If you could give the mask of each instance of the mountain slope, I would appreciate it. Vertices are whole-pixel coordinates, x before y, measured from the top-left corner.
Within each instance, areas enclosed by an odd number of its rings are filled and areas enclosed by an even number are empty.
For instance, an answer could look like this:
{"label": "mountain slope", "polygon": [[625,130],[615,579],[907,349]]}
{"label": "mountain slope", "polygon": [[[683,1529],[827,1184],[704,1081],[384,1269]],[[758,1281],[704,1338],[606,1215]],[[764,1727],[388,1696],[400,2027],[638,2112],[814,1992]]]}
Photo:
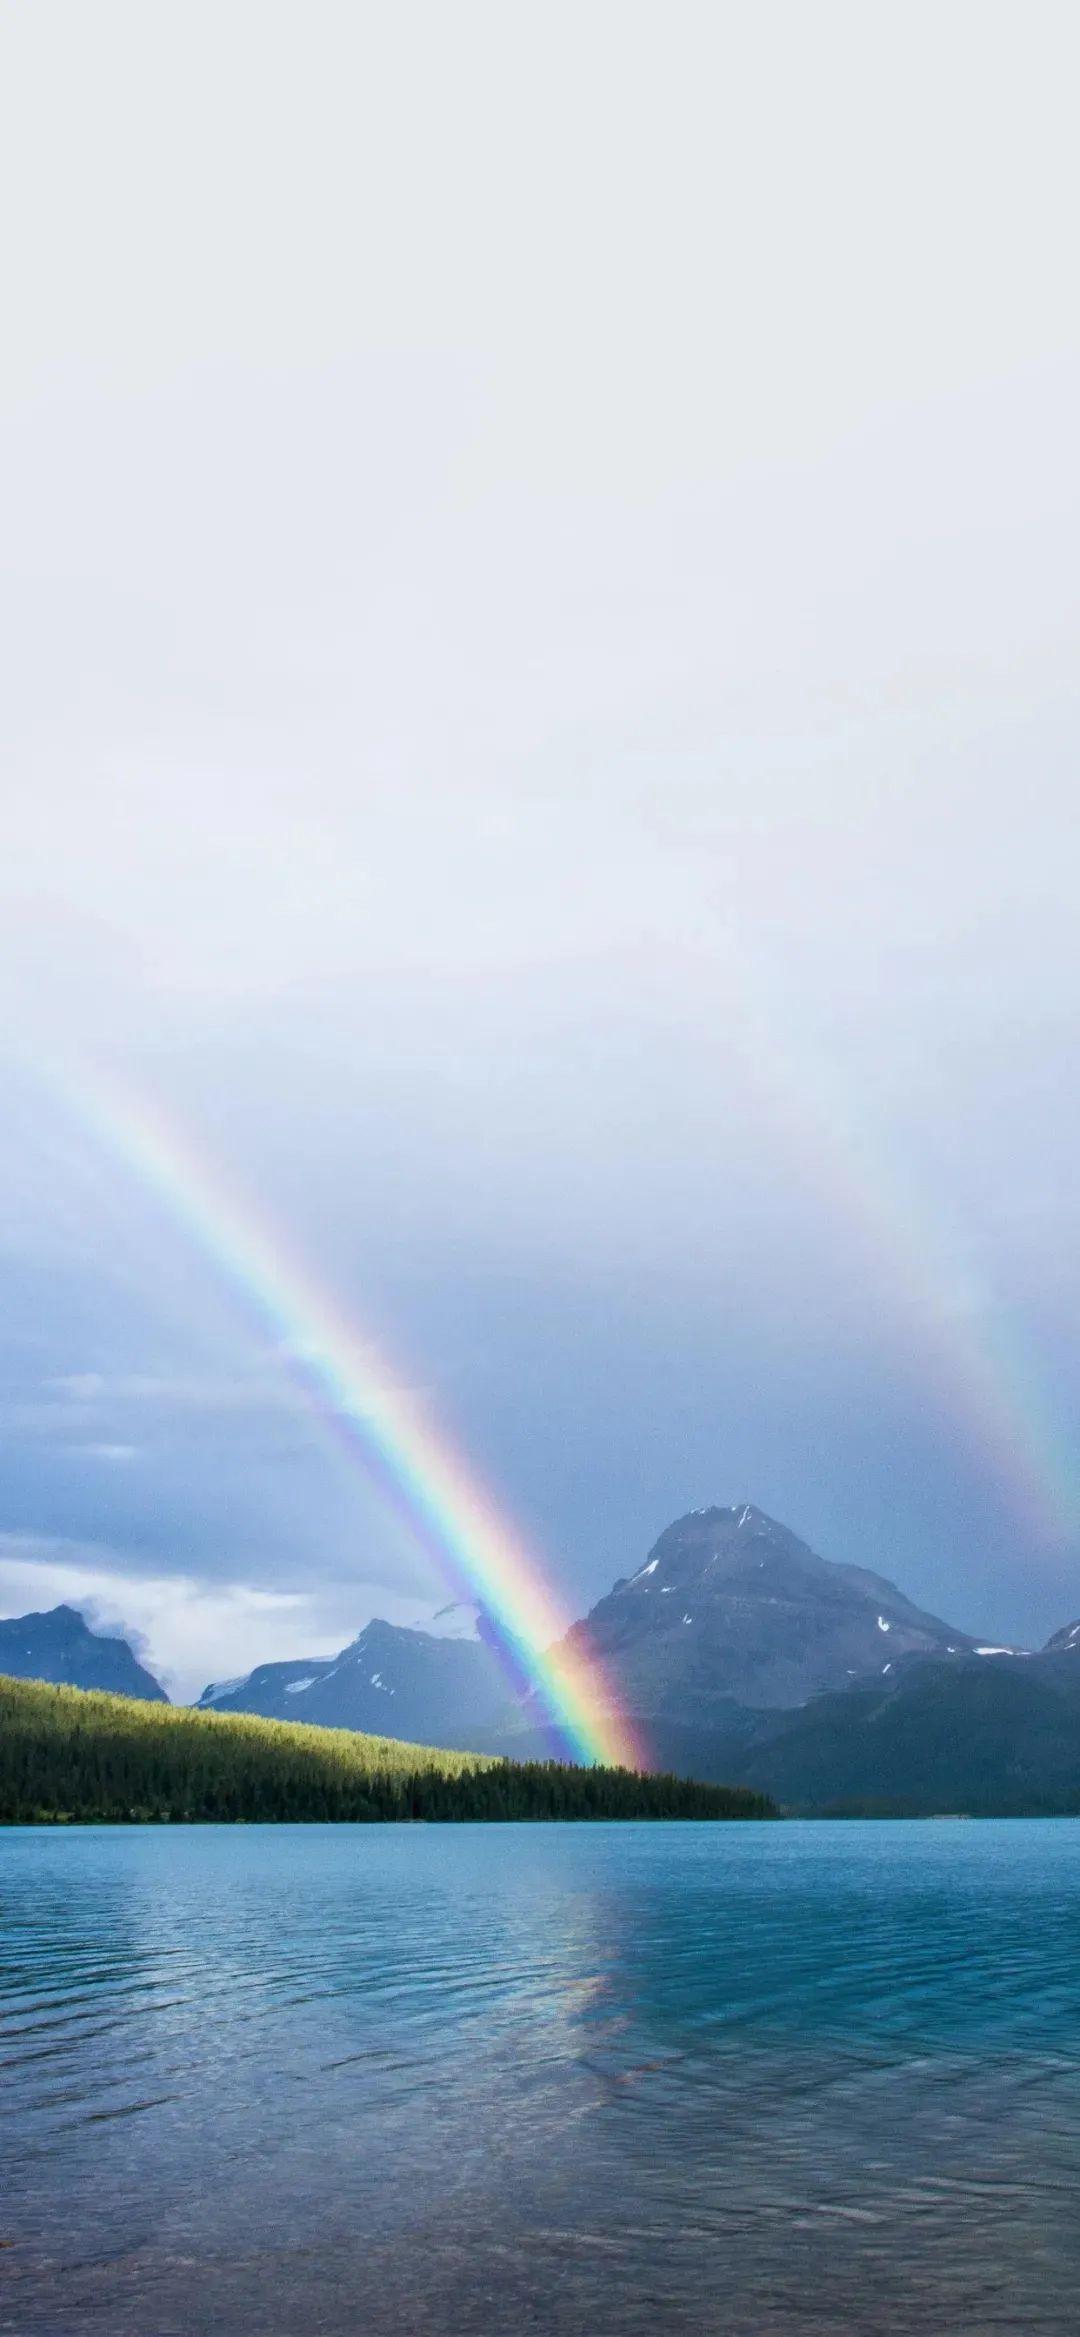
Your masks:
{"label": "mountain slope", "polygon": [[169,1702],[159,1682],[138,1662],[126,1640],[91,1632],[80,1612],[63,1603],[51,1610],[0,1621],[0,1672],[8,1676],[113,1692],[145,1701]]}
{"label": "mountain slope", "polygon": [[905,1655],[964,1651],[975,1645],[969,1635],[912,1605],[892,1582],[867,1570],[822,1559],[785,1528],[749,1503],[690,1513],[665,1530],[634,1577],[620,1582],[569,1635],[596,1652],[630,1714],[644,1722],[667,1720],[697,1729],[726,1722],[731,1706],[790,1708],[866,1674],[880,1675]]}
{"label": "mountain slope", "polygon": [[762,1796],[668,1777],[636,1777],[624,1771],[575,1769],[564,1765],[522,1766],[350,1732],[271,1723],[249,1716],[230,1716],[0,1677],[0,1825],[62,1820],[102,1822],[490,1821],[532,1819],[757,1819],[777,1814]]}
{"label": "mountain slope", "polygon": [[1047,1643],[1044,1653],[1076,1653],[1080,1658],[1080,1620],[1056,1632]]}
{"label": "mountain slope", "polygon": [[764,1783],[789,1805],[820,1808],[838,1804],[891,1802],[931,1811],[1080,1810],[1080,1670],[1020,1657],[912,1663],[896,1681],[815,1700],[742,1757],[736,1771],[742,1782]]}
{"label": "mountain slope", "polygon": [[487,1739],[507,1703],[506,1675],[495,1653],[479,1637],[455,1637],[399,1626],[375,1619],[338,1655],[328,1660],[261,1665],[241,1680],[208,1686],[199,1700],[199,1709],[259,1714],[263,1717],[386,1734],[425,1744],[464,1748]]}

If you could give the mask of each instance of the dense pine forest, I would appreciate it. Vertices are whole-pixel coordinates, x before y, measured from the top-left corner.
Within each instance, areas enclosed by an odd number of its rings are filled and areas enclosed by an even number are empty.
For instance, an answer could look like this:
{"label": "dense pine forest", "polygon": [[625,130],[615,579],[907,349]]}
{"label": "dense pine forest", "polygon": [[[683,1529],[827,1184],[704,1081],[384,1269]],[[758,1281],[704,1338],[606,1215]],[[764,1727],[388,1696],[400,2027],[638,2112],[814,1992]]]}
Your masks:
{"label": "dense pine forest", "polygon": [[518,1764],[349,1732],[147,1703],[103,1693],[0,1677],[0,1823],[554,1820],[766,1818],[777,1814],[766,1795],[674,1778],[549,1763]]}

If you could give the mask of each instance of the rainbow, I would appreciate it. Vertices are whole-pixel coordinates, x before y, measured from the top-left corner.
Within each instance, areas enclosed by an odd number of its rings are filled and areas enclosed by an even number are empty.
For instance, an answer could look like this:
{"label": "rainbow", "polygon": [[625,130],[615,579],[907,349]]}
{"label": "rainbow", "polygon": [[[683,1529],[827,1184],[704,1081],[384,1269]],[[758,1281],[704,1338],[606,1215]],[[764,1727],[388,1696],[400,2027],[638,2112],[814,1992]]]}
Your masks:
{"label": "rainbow", "polygon": [[578,1641],[565,1639],[566,1621],[542,1575],[457,1452],[425,1416],[412,1392],[400,1386],[388,1364],[245,1197],[241,1200],[150,1103],[95,1070],[93,1079],[63,1080],[65,1094],[94,1132],[157,1197],[247,1306],[248,1312],[289,1364],[311,1403],[343,1439],[355,1462],[395,1497],[457,1595],[467,1588],[489,1617],[516,1688],[529,1695],[540,1726],[552,1726],[572,1759],[642,1769],[647,1757],[596,1657]]}
{"label": "rainbow", "polygon": [[745,946],[725,960],[730,1011],[726,1034],[801,1184],[815,1186],[825,1208],[844,1223],[853,1260],[904,1338],[904,1361],[926,1394],[928,1382],[963,1441],[1004,1496],[1027,1540],[1056,1553],[1075,1548],[1080,1530],[1080,1483],[1075,1446],[1048,1402],[1045,1374],[1024,1347],[1020,1326],[967,1260],[964,1242],[903,1169],[852,1088],[802,1030],[795,1045],[784,1041],[766,1004],[770,987]]}

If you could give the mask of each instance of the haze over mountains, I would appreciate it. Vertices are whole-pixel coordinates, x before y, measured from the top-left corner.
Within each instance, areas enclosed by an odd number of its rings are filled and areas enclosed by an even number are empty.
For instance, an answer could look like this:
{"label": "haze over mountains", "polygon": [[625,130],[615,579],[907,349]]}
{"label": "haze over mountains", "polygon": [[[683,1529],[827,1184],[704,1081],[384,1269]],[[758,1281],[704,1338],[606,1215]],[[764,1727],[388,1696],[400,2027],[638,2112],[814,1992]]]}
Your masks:
{"label": "haze over mountains", "polygon": [[[638,1570],[618,1583],[569,1634],[596,1654],[657,1765],[715,1780],[751,1784],[795,1808],[863,1803],[931,1807],[1080,1807],[1080,1621],[1064,1625],[1039,1654],[997,1646],[914,1606],[892,1582],[872,1570],[827,1561],[751,1503],[692,1512],[668,1526]],[[203,1690],[200,1707],[367,1731],[433,1745],[534,1757],[561,1749],[532,1692],[515,1694],[479,1609],[443,1608],[423,1631],[375,1619],[333,1658],[267,1664]],[[0,1671],[160,1699],[165,1693],[122,1641],[94,1634],[72,1608],[0,1623]]]}

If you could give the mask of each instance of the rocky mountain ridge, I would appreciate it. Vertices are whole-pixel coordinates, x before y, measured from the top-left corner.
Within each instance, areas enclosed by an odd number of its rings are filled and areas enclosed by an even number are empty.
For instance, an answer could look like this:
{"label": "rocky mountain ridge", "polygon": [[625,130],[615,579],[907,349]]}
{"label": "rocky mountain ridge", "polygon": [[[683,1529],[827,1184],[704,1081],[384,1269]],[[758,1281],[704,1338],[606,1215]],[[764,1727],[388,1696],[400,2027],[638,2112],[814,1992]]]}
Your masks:
{"label": "rocky mountain ridge", "polygon": [[867,1569],[823,1559],[785,1527],[749,1503],[689,1512],[665,1530],[635,1574],[620,1580],[568,1637],[591,1650],[618,1684],[622,1701],[642,1721],[668,1717],[699,1726],[722,1721],[728,1706],[789,1709],[857,1677],[880,1674],[907,1654],[960,1653],[977,1645],[970,1634],[913,1605],[892,1581]]}
{"label": "rocky mountain ridge", "polygon": [[460,1636],[452,1629],[433,1632],[374,1620],[336,1656],[326,1659],[263,1664],[241,1679],[209,1685],[198,1700],[199,1707],[359,1730],[452,1749],[482,1749],[509,1700],[506,1675],[494,1650],[478,1636]]}
{"label": "rocky mountain ridge", "polygon": [[105,1690],[147,1701],[168,1702],[164,1688],[137,1659],[126,1639],[92,1631],[79,1611],[64,1603],[53,1609],[0,1620],[0,1675]]}

